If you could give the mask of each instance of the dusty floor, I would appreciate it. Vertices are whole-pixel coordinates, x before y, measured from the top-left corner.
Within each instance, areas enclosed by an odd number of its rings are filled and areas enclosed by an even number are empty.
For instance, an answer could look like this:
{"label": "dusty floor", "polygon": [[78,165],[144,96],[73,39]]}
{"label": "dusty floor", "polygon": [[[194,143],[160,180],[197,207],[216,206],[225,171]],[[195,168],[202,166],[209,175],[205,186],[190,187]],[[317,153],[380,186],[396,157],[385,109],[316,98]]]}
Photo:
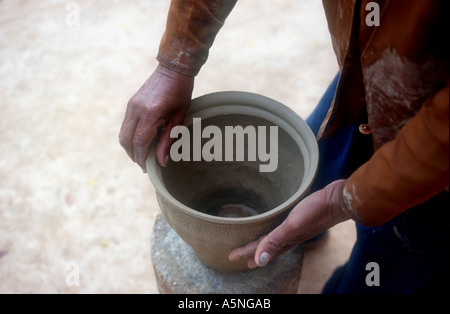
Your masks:
{"label": "dusty floor", "polygon": [[[155,216],[159,211],[152,186],[147,176],[130,161],[118,143],[117,136],[128,99],[151,73],[156,65],[155,57],[164,27],[169,0],[93,1],[64,1],[0,0],[0,293],[157,293],[150,257],[150,238]],[[196,80],[194,96],[221,90],[240,90],[258,93],[275,99],[289,106],[304,118],[310,113],[337,69],[320,1],[260,0],[257,6],[250,0],[240,0],[217,39],[208,62]],[[350,222],[334,227],[323,246],[306,252],[299,293],[318,293],[332,270],[346,260],[355,239],[354,225]],[[78,286],[73,275],[78,268],[80,276]]]}

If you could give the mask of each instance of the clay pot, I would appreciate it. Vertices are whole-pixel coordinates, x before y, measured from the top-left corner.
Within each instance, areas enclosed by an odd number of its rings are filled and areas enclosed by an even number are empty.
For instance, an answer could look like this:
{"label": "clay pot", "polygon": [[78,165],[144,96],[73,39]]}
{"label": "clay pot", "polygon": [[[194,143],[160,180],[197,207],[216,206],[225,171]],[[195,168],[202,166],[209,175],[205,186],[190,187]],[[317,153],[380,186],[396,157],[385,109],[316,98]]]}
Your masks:
{"label": "clay pot", "polygon": [[[256,161],[203,161],[170,161],[165,169],[157,164],[154,147],[151,149],[147,162],[148,175],[155,188],[158,202],[164,216],[170,225],[184,241],[190,245],[201,262],[217,271],[230,272],[248,270],[246,262],[230,262],[227,257],[232,250],[255,240],[271,231],[283,221],[290,211],[306,194],[315,176],[318,163],[318,149],[314,135],[304,120],[287,107],[273,100],[259,95],[242,92],[219,92],[193,99],[184,124],[192,129],[193,118],[201,118],[201,128],[211,125],[218,126],[225,133],[225,126],[266,126],[269,133],[269,126],[278,126],[278,165],[274,172],[260,172],[260,165],[265,164],[256,157]],[[269,151],[269,138],[267,134],[267,151]],[[206,143],[209,139],[202,139],[202,146]]]}

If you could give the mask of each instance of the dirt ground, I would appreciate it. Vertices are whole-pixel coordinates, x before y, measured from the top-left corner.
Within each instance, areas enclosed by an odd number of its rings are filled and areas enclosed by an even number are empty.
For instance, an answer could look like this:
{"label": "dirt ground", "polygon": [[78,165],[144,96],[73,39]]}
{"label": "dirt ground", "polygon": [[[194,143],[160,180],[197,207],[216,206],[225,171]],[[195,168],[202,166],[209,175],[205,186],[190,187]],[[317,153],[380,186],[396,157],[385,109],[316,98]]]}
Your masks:
{"label": "dirt ground", "polygon": [[[146,174],[130,161],[118,142],[118,133],[128,100],[152,72],[157,63],[155,58],[164,28],[169,0],[96,1],[20,0],[0,0],[0,293],[157,293],[150,255],[150,239],[155,217],[159,211],[153,188]],[[284,103],[304,118],[311,112],[337,69],[320,0],[263,0],[239,0],[212,48],[209,60],[196,79],[194,97],[221,90],[240,90],[262,94]],[[346,261],[355,239],[354,225],[349,222],[333,228],[324,244],[316,249],[306,251],[299,293],[319,293],[324,283],[335,267]],[[74,274],[79,271],[79,282]]]}

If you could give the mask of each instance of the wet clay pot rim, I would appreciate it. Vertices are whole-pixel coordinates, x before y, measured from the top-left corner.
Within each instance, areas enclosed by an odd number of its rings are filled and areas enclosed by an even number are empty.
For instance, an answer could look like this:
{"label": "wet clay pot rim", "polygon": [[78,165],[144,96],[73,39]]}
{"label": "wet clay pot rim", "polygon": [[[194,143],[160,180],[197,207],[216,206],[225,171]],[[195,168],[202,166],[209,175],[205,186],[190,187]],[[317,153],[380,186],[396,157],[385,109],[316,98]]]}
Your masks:
{"label": "wet clay pot rim", "polygon": [[191,104],[186,116],[185,125],[190,126],[193,117],[200,117],[202,120],[222,115],[246,115],[264,119],[273,123],[288,133],[297,144],[303,155],[305,172],[302,183],[294,194],[281,204],[266,212],[254,216],[238,218],[221,217],[203,213],[187,206],[179,201],[171,195],[162,182],[161,168],[157,162],[155,144],[151,148],[146,163],[149,177],[156,190],[161,193],[180,210],[186,214],[200,220],[214,224],[229,225],[257,224],[267,220],[283,211],[291,208],[306,194],[315,178],[319,159],[318,146],[314,135],[304,120],[288,107],[274,100],[264,96],[246,92],[228,91],[208,94],[192,100]]}

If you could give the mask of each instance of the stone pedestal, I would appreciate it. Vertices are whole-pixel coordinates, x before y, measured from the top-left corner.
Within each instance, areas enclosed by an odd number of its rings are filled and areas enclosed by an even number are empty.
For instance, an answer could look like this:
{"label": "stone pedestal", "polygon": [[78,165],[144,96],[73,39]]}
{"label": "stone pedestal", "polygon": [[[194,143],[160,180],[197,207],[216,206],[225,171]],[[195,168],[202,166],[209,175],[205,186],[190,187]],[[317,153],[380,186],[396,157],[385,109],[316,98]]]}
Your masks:
{"label": "stone pedestal", "polygon": [[198,260],[190,246],[181,239],[165,220],[162,214],[159,214],[156,219],[152,235],[151,252],[152,261],[156,277],[159,293],[170,294],[266,294],[296,293],[298,288],[302,266],[303,252],[303,247],[299,245],[269,263],[266,267],[237,273],[220,273],[204,265]]}

